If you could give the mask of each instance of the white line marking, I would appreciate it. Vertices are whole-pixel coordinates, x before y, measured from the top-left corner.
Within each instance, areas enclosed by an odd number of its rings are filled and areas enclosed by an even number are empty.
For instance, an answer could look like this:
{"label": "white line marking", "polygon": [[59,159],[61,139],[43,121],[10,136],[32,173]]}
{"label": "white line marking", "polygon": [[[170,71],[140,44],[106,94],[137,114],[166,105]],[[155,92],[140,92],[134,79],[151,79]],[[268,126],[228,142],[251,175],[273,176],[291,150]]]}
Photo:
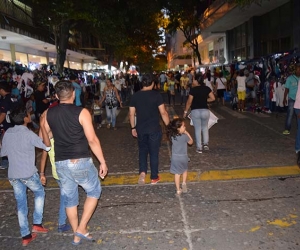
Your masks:
{"label": "white line marking", "polygon": [[183,203],[182,197],[179,196],[179,202],[181,210],[182,216],[182,220],[184,224],[184,228],[183,232],[184,232],[187,238],[187,240],[186,240],[189,245],[189,250],[193,250],[192,238],[191,236],[192,230],[189,229],[189,226],[187,218],[186,213],[184,206],[184,201]]}

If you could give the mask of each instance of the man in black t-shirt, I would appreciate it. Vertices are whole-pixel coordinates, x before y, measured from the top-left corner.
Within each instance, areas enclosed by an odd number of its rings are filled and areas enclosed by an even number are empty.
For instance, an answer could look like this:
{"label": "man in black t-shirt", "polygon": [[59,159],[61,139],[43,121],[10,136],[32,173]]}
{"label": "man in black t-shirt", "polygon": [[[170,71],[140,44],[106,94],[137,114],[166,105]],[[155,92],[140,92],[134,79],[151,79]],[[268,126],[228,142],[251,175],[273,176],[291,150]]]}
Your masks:
{"label": "man in black t-shirt", "polygon": [[37,89],[34,94],[36,105],[36,118],[38,121],[40,116],[49,106],[50,100],[45,97],[45,82],[38,82],[38,86]]}
{"label": "man in black t-shirt", "polygon": [[150,154],[151,184],[156,184],[160,179],[158,175],[158,159],[160,143],[161,143],[162,133],[161,128],[159,123],[160,122],[160,114],[166,126],[169,124],[169,117],[164,105],[162,95],[158,92],[152,90],[154,85],[154,78],[152,74],[145,74],[142,78],[142,90],[135,93],[132,97],[129,110],[130,122],[132,131],[132,135],[138,139],[139,155],[139,177],[138,184],[145,184],[145,177],[147,173],[147,159]]}
{"label": "man in black t-shirt", "polygon": [[[10,91],[11,93],[11,86],[5,81],[1,81],[0,84],[0,97],[1,95],[0,104],[0,127],[1,131],[0,133],[2,138],[4,132],[9,128],[13,126],[8,117],[9,114],[12,107],[12,101]],[[0,169],[7,169],[8,167],[8,161],[7,157],[2,157],[1,160],[1,164]]]}

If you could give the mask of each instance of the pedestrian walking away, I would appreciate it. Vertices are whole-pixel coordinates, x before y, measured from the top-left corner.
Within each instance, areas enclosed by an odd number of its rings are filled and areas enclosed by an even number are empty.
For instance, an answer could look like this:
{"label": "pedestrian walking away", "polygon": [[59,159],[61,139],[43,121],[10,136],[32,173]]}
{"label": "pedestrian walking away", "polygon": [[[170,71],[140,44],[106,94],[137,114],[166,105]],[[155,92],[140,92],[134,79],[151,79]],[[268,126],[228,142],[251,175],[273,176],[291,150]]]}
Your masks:
{"label": "pedestrian walking away", "polygon": [[[183,116],[185,118],[190,108],[191,108],[191,118],[194,125],[195,132],[196,146],[196,153],[202,153],[202,150],[209,150],[209,145],[208,147],[209,139],[208,123],[210,115],[210,112],[208,108],[208,102],[212,102],[215,100],[215,96],[210,88],[206,86],[203,80],[203,77],[196,75],[197,82],[194,81],[195,86],[191,89],[186,105]],[[203,145],[202,142],[202,134],[203,136]]]}
{"label": "pedestrian walking away", "polygon": [[112,79],[107,79],[106,82],[106,86],[104,89],[102,98],[100,101],[100,106],[102,106],[102,103],[105,101],[106,114],[107,118],[107,128],[110,129],[111,127],[115,130],[117,129],[116,126],[116,115],[118,104],[119,101],[121,109],[123,107],[122,102],[118,93],[118,91],[116,87],[115,88],[112,82]]}
{"label": "pedestrian walking away", "polygon": [[285,106],[287,103],[288,108],[285,123],[285,129],[283,132],[284,135],[289,135],[290,133],[292,120],[294,113],[294,106],[297,92],[298,88],[298,84],[300,79],[300,64],[296,64],[295,70],[295,74],[290,75],[286,80],[285,87],[284,97],[283,102]]}
{"label": "pedestrian walking away", "polygon": [[[35,147],[50,151],[50,142],[47,134],[44,128],[41,126],[41,132],[43,140],[33,132],[28,129],[27,126],[31,121],[31,116],[28,112],[27,114],[25,106],[14,110],[10,115],[11,120],[15,126],[7,130],[3,138],[1,153],[1,156],[8,156],[10,164],[8,170],[8,179],[13,188],[14,194],[17,204],[17,212],[20,229],[20,233],[22,238],[22,245],[26,246],[37,237],[36,233],[46,233],[49,231],[42,226],[43,212],[44,208],[45,192],[39,177],[35,163]],[[34,194],[34,202],[33,221],[32,234],[29,226],[28,219],[27,188],[31,190]],[[40,120],[41,124],[44,124],[44,120]]]}
{"label": "pedestrian walking away", "polygon": [[100,102],[99,97],[100,96],[94,96],[94,99],[92,105],[92,109],[91,109],[94,120],[95,128],[97,129],[101,128],[102,118],[102,111]]}
{"label": "pedestrian walking away", "polygon": [[[103,179],[107,173],[107,167],[99,140],[95,133],[90,112],[86,109],[73,104],[75,97],[75,92],[71,81],[63,80],[56,83],[55,88],[57,97],[60,101],[58,105],[47,110],[45,114],[46,118],[45,126],[47,133],[52,132],[54,141],[55,159],[55,163],[58,176],[61,181],[61,188],[66,197],[65,205],[68,219],[74,233],[73,245],[79,245],[82,239],[93,241],[93,237],[89,234],[87,225],[94,212],[101,194],[101,186],[99,181],[98,174]],[[78,219],[78,214],[77,207],[79,202],[78,197],[78,186],[80,186],[85,190],[87,197],[85,201],[81,220]],[[100,163],[99,173],[94,165],[89,148],[90,148]]]}
{"label": "pedestrian walking away", "polygon": [[[62,191],[61,185],[62,185],[57,174],[55,163],[54,150],[54,141],[53,136],[51,130],[48,134],[48,136],[50,140],[51,146],[51,150],[47,152],[45,151],[42,152],[40,162],[40,179],[43,186],[45,186],[47,181],[45,174],[45,168],[48,154],[50,162],[51,163],[52,173],[53,178],[55,179],[60,189],[60,201],[58,217],[58,232],[61,233],[71,230],[71,226],[67,223],[67,219],[65,203],[66,198],[64,193]],[[50,108],[56,106],[59,102],[55,102],[48,107]],[[45,118],[45,113],[44,112],[41,116],[44,120]],[[39,135],[42,136],[41,131],[40,131]]]}
{"label": "pedestrian walking away", "polygon": [[[181,195],[182,192],[185,193],[187,192],[187,184],[188,162],[189,160],[187,152],[187,145],[193,145],[193,140],[189,133],[186,131],[186,127],[183,119],[179,118],[175,118],[168,126],[168,136],[172,144],[172,152],[171,161],[170,172],[175,175],[174,180],[175,180],[176,192],[177,195]],[[180,188],[180,178],[182,174],[182,188]]]}
{"label": "pedestrian walking away", "polygon": [[151,184],[156,184],[160,179],[158,175],[159,155],[159,151],[162,135],[162,130],[160,124],[160,114],[165,125],[169,125],[169,117],[164,105],[162,96],[158,91],[152,90],[154,85],[154,79],[152,74],[148,73],[148,74],[143,75],[141,83],[142,87],[141,91],[136,92],[132,97],[129,109],[129,113],[132,136],[137,137],[139,152],[139,177],[138,184],[145,184],[145,177],[147,173],[147,161],[148,155],[150,156]]}

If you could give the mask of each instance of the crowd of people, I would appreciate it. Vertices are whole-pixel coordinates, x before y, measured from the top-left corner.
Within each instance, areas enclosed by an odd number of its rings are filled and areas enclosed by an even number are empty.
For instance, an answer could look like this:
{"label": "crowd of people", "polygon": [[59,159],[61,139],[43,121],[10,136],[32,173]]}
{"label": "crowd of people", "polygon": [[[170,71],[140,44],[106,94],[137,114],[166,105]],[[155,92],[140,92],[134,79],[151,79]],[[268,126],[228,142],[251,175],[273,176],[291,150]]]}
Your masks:
{"label": "crowd of people", "polygon": [[[272,112],[276,107],[287,106],[287,113],[284,134],[289,135],[293,113],[297,115],[298,128],[300,124],[300,91],[298,91],[298,83],[300,79],[300,64],[295,64],[295,71],[285,79],[272,76],[262,80],[259,73],[248,67],[230,72],[224,68],[211,71],[207,68],[205,72],[188,70],[183,72],[162,72],[158,74],[128,75],[121,73],[113,77],[103,74],[93,80],[93,84],[88,87],[78,73],[74,72],[69,75],[59,78],[42,71],[31,72],[25,69],[21,77],[14,78],[16,72],[10,67],[0,63],[1,80],[0,85],[0,120],[2,137],[1,164],[2,169],[8,168],[8,178],[14,190],[17,206],[22,245],[26,246],[37,237],[37,233],[45,233],[49,232],[42,224],[45,194],[44,187],[46,180],[44,172],[48,155],[52,166],[52,173],[60,188],[60,205],[58,219],[58,232],[64,232],[72,229],[74,234],[72,245],[79,245],[83,239],[90,241],[94,240],[88,231],[88,222],[95,210],[102,191],[98,177],[105,178],[108,170],[98,137],[94,131],[102,126],[102,114],[105,107],[107,128],[116,130],[116,110],[122,108],[125,103],[129,105],[129,116],[132,136],[137,139],[139,154],[139,175],[137,183],[143,186],[148,172],[148,160],[149,156],[151,185],[159,182],[159,150],[162,137],[161,117],[172,146],[170,171],[174,176],[177,197],[187,192],[188,157],[187,146],[195,142],[186,129],[184,118],[189,116],[194,126],[196,152],[201,154],[203,150],[209,150],[209,135],[208,122],[210,115],[210,102],[216,102],[220,105],[225,105],[226,95],[230,92],[232,106],[237,98],[237,111],[243,112],[250,109],[256,113],[259,109]],[[170,106],[182,105],[184,110],[181,118],[170,120],[161,92],[167,93],[167,101]],[[27,217],[28,211],[26,193],[28,187],[35,195],[35,201],[33,217],[33,225],[30,231]],[[78,186],[83,187],[87,195],[80,221],[78,214]],[[39,172],[35,165],[35,147],[43,149]],[[295,149],[298,156],[297,162],[300,167],[300,128],[297,132]],[[100,162],[98,170],[94,165],[89,148]],[[280,87],[283,93],[276,92]],[[183,180],[180,186],[181,175]]]}

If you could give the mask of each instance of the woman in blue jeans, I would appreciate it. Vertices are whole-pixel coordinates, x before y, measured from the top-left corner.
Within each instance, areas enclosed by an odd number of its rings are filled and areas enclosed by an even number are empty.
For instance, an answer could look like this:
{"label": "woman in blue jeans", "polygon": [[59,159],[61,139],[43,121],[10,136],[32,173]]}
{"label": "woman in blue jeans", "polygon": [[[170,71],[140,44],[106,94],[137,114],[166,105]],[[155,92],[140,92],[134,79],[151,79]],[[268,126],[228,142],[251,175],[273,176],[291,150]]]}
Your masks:
{"label": "woman in blue jeans", "polygon": [[[202,150],[209,150],[208,144],[209,140],[208,123],[210,114],[207,103],[215,100],[215,96],[210,88],[206,86],[201,75],[196,75],[195,79],[187,101],[183,117],[185,118],[187,114],[189,109],[191,108],[191,117],[194,127],[195,131],[196,147],[197,147],[196,152],[198,153],[202,153]],[[202,140],[201,135],[203,135],[203,145]]]}
{"label": "woman in blue jeans", "polygon": [[107,79],[106,82],[106,86],[103,91],[103,95],[101,100],[100,101],[100,108],[102,105],[103,101],[105,101],[106,110],[107,120],[107,128],[110,129],[111,127],[111,125],[114,130],[118,129],[116,127],[116,114],[118,103],[119,101],[121,109],[122,107],[122,102],[119,95],[117,88],[113,86],[112,79]]}

